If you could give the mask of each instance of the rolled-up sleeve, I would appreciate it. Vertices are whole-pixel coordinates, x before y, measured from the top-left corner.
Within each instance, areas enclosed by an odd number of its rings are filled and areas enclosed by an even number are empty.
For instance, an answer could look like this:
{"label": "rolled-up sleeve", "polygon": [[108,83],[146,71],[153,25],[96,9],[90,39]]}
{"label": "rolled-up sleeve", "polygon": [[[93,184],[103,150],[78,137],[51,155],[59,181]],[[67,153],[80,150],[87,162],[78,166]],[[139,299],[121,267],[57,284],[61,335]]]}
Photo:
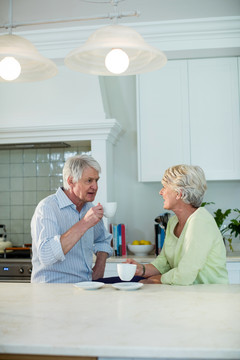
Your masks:
{"label": "rolled-up sleeve", "polygon": [[51,265],[59,261],[63,261],[65,258],[62,248],[60,240],[61,235],[57,220],[54,211],[49,211],[49,208],[45,208],[44,206],[39,206],[32,222],[32,232],[34,232],[34,238],[37,239],[37,251],[40,262],[45,265]]}
{"label": "rolled-up sleeve", "polygon": [[97,252],[104,252],[108,253],[108,257],[112,256],[113,251],[111,246],[112,234],[109,233],[106,229],[104,225],[103,220],[101,220],[94,228],[94,253],[97,254]]}

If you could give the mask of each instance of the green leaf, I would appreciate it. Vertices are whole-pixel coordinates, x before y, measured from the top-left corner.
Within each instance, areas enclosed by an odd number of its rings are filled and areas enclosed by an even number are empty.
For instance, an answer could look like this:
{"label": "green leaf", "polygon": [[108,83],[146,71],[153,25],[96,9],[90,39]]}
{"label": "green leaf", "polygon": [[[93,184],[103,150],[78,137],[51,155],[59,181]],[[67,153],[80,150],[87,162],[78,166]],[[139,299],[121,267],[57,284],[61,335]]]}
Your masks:
{"label": "green leaf", "polygon": [[221,209],[217,209],[214,213],[215,217],[214,217],[218,227],[221,228],[221,225],[222,227],[224,221],[228,216],[231,212],[231,209],[229,209],[224,212],[223,213]]}
{"label": "green leaf", "polygon": [[201,207],[203,207],[207,205],[216,204],[213,202],[202,202]]}

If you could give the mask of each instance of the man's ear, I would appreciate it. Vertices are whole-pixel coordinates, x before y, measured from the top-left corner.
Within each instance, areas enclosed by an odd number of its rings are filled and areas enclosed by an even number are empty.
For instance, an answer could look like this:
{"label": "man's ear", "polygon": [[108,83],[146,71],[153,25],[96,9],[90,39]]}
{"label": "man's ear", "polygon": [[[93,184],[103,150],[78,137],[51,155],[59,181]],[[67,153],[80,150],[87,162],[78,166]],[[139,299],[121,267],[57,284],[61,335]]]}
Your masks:
{"label": "man's ear", "polygon": [[73,177],[71,176],[69,176],[67,180],[68,185],[71,186],[73,185]]}

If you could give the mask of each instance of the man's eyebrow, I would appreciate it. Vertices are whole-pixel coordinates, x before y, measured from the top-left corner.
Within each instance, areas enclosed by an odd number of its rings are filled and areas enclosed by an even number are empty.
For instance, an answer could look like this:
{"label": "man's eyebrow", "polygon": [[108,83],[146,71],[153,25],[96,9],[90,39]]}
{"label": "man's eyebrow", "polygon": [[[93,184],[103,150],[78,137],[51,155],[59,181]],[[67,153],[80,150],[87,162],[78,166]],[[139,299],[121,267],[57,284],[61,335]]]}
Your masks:
{"label": "man's eyebrow", "polygon": [[97,181],[101,178],[100,177],[94,178],[96,177],[89,177],[86,179],[91,180],[95,180]]}

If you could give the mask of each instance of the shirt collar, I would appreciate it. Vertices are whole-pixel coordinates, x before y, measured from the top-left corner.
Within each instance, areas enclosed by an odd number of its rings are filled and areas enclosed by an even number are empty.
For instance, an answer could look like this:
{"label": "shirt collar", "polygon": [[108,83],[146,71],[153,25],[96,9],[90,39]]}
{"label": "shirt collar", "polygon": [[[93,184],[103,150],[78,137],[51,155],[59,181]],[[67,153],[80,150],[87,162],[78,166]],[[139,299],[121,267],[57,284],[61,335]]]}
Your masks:
{"label": "shirt collar", "polygon": [[[76,206],[68,197],[65,193],[63,189],[64,188],[59,187],[56,193],[56,195],[59,205],[60,208],[62,208],[70,206],[76,210]],[[82,208],[81,212],[84,211],[88,210],[91,206],[87,204],[92,204],[90,203],[85,203]]]}
{"label": "shirt collar", "polygon": [[56,193],[56,195],[59,205],[60,208],[63,208],[69,206],[74,206],[75,209],[76,207],[73,203],[67,196],[64,192],[63,189],[64,188],[59,187]]}

